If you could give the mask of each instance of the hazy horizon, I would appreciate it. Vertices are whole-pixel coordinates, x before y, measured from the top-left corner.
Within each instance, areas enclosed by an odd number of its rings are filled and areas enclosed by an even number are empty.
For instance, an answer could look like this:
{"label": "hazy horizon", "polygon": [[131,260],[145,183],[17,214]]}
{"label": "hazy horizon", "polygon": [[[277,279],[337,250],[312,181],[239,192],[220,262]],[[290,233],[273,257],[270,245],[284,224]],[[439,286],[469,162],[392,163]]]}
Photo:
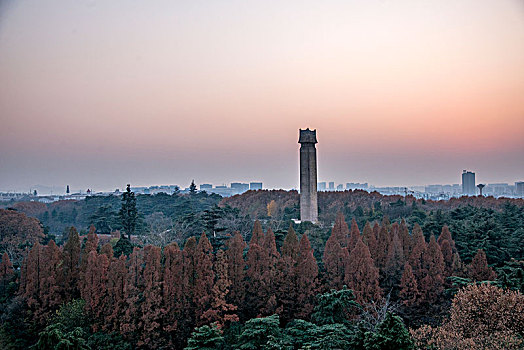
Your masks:
{"label": "hazy horizon", "polygon": [[234,182],[262,181],[265,188],[298,188],[298,128],[317,128],[318,181],[367,182],[376,186],[394,186],[460,183],[463,168],[476,172],[477,183],[524,181],[524,4],[518,0],[441,2],[437,1],[290,1],[275,3],[259,1],[182,2],[162,1],[6,1],[0,3],[0,190],[27,190],[36,185],[56,186],[60,188],[106,190],[122,189],[127,182],[135,186],[175,183],[185,188],[191,182],[220,184]]}

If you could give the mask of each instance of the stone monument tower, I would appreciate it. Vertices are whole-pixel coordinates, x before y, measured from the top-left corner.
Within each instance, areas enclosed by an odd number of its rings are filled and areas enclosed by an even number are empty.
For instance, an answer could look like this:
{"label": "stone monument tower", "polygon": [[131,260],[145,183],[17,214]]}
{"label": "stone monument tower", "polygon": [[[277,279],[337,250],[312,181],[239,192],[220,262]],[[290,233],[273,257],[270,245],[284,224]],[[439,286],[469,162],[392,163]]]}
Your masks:
{"label": "stone monument tower", "polygon": [[300,151],[300,209],[301,221],[309,221],[314,223],[318,221],[317,185],[317,172],[316,149],[315,144],[317,143],[316,134],[316,130],[309,130],[309,128],[305,130],[299,130],[299,143],[301,144]]}

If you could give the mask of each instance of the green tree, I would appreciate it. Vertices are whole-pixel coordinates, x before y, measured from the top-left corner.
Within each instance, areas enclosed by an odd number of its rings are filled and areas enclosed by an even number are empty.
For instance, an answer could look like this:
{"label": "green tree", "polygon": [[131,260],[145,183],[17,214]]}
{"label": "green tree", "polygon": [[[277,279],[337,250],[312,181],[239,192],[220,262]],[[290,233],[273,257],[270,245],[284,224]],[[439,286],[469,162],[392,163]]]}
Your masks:
{"label": "green tree", "polygon": [[118,258],[121,255],[129,256],[133,251],[133,245],[130,241],[129,239],[124,236],[118,240],[113,248],[113,253],[114,257]]}
{"label": "green tree", "polygon": [[258,318],[253,318],[246,322],[239,337],[235,348],[237,349],[256,350],[268,348],[268,340],[278,338],[281,336],[281,331],[279,327],[279,315],[273,315],[268,317]]}
{"label": "green tree", "polygon": [[138,213],[136,205],[136,198],[134,192],[131,191],[130,184],[127,184],[126,192],[123,193],[121,202],[122,202],[121,208],[119,214],[122,224],[124,232],[128,235],[128,239],[131,240],[131,235],[135,234],[136,229],[138,221]]}
{"label": "green tree", "polygon": [[84,312],[85,305],[85,301],[81,299],[77,299],[61,306],[53,318],[51,322],[43,331],[39,333],[39,338],[34,347],[36,349],[53,349],[60,350],[65,349],[78,350],[89,349],[87,342],[89,321]]}
{"label": "green tree", "polygon": [[390,349],[407,350],[414,349],[414,343],[401,318],[389,312],[387,312],[385,319],[378,327],[375,333],[371,332],[366,332],[365,347],[368,350],[392,350]]}
{"label": "green tree", "polygon": [[193,179],[189,187],[189,189],[190,194],[196,194],[197,192],[197,186],[195,184]]}
{"label": "green tree", "polygon": [[362,307],[355,301],[354,292],[345,286],[340,290],[331,290],[331,291],[317,296],[317,304],[313,310],[312,321],[318,325],[322,325],[339,323],[342,324],[347,322],[348,315],[352,312],[353,307],[359,309]]}
{"label": "green tree", "polygon": [[195,329],[188,340],[188,344],[185,348],[185,350],[207,350],[222,349],[224,345],[224,339],[216,323],[210,325],[206,325],[199,327],[195,328]]}

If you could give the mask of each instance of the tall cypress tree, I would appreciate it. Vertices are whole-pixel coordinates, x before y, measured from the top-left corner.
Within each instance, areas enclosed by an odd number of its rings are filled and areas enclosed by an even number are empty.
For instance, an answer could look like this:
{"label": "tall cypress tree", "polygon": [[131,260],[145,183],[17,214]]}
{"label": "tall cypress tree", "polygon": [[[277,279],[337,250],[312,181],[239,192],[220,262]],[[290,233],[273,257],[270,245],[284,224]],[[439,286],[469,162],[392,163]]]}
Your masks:
{"label": "tall cypress tree", "polygon": [[119,214],[122,224],[124,232],[128,235],[128,239],[131,240],[131,235],[135,234],[136,229],[138,220],[138,212],[136,206],[136,198],[134,192],[131,191],[130,184],[127,184],[126,192],[123,193],[122,200],[122,205]]}

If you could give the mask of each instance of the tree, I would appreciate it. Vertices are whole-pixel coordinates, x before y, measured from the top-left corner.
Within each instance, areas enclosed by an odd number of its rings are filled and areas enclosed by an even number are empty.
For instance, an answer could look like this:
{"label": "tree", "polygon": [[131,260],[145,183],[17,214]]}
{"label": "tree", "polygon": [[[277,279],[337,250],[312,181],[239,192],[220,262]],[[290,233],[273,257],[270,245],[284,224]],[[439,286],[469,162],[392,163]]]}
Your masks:
{"label": "tree", "polygon": [[331,290],[331,291],[317,296],[317,304],[313,311],[312,318],[312,322],[318,325],[324,325],[338,323],[342,324],[347,322],[348,316],[355,308],[360,309],[360,305],[355,300],[353,292],[345,286],[340,290]]}
{"label": "tree", "polygon": [[244,250],[247,246],[241,234],[237,231],[232,238],[229,239],[226,244],[227,249],[226,252],[228,271],[228,275],[231,282],[230,291],[228,296],[228,300],[231,304],[239,306],[243,305],[245,294],[245,267],[246,263],[243,257]]}
{"label": "tree", "polygon": [[82,297],[86,302],[86,310],[88,310],[93,319],[92,327],[96,331],[102,328],[105,322],[105,309],[108,297],[108,280],[109,258],[104,254],[98,255],[95,250],[91,250],[86,259],[86,269],[83,275],[83,282]]}
{"label": "tree", "polygon": [[124,314],[120,323],[120,329],[122,334],[130,339],[134,339],[138,338],[139,323],[141,318],[141,312],[140,307],[144,285],[144,259],[143,255],[144,253],[142,249],[135,247],[127,263],[127,275],[124,292],[125,307]]}
{"label": "tree", "polygon": [[488,281],[496,279],[496,273],[488,266],[485,252],[481,249],[479,249],[476,254],[469,266],[469,277],[476,281]]}
{"label": "tree", "polygon": [[411,266],[413,270],[413,274],[416,276],[417,282],[421,281],[425,274],[424,266],[423,261],[423,257],[426,250],[426,243],[421,229],[419,225],[415,224],[412,231],[413,239],[413,246],[408,261]]}
{"label": "tree", "polygon": [[414,305],[419,297],[419,293],[416,279],[412,272],[411,266],[407,261],[404,266],[404,270],[402,276],[400,284],[400,288],[399,297],[402,302],[402,304],[409,307]]}
{"label": "tree", "polygon": [[8,253],[4,252],[1,263],[0,264],[0,285],[1,285],[5,288],[6,285],[8,280],[10,279],[14,272],[13,271],[13,266],[9,258]]}
{"label": "tree", "polygon": [[119,214],[124,232],[128,235],[128,239],[131,240],[131,236],[135,234],[136,229],[138,221],[138,212],[136,206],[136,202],[135,193],[131,191],[130,184],[127,184],[126,192],[123,193],[121,202],[122,202],[121,208]]}
{"label": "tree", "polygon": [[222,349],[224,345],[224,339],[219,329],[215,323],[210,325],[206,325],[196,328],[195,329],[188,340],[188,343],[184,350],[209,350]]}
{"label": "tree", "polygon": [[133,252],[134,247],[130,240],[124,236],[121,236],[118,240],[113,248],[113,252],[115,257],[120,257],[121,255],[128,256]]}
{"label": "tree", "polygon": [[354,249],[357,244],[358,240],[361,239],[361,235],[357,224],[355,219],[353,217],[351,225],[351,228],[348,241],[348,252],[350,252]]}
{"label": "tree", "polygon": [[435,236],[431,235],[428,247],[423,255],[424,270],[427,272],[420,282],[419,287],[423,300],[429,303],[433,303],[437,301],[443,291],[444,285],[444,280],[443,276],[445,267],[440,247],[436,241]]}
{"label": "tree", "polygon": [[9,254],[11,262],[16,266],[20,266],[23,258],[25,247],[30,247],[37,242],[42,243],[44,236],[43,227],[37,219],[26,216],[26,214],[11,210],[6,210],[0,209],[0,252],[6,252]]}
{"label": "tree", "polygon": [[227,303],[227,297],[231,283],[228,274],[228,270],[227,259],[224,250],[218,250],[216,257],[216,261],[214,265],[215,269],[216,280],[213,286],[212,293],[211,307],[203,314],[202,319],[211,322],[215,321],[215,325],[221,328],[227,323],[232,322],[237,322],[239,319],[235,312],[237,310],[237,306],[232,304]]}
{"label": "tree", "polygon": [[236,349],[253,350],[267,349],[267,343],[270,338],[277,338],[281,335],[281,331],[279,327],[279,315],[273,315],[271,316],[251,319],[245,323],[241,333],[238,338],[238,341],[235,347]]}
{"label": "tree", "polygon": [[62,257],[63,262],[62,267],[63,274],[64,288],[66,295],[66,300],[71,300],[79,297],[79,287],[78,289],[80,278],[80,257],[81,249],[79,236],[77,231],[74,227],[70,227],[68,239],[63,248]]}
{"label": "tree", "polygon": [[345,220],[344,216],[342,212],[338,212],[332,231],[331,235],[335,238],[338,243],[344,248],[348,246],[349,236],[350,232],[347,224]]}
{"label": "tree", "polygon": [[400,282],[402,274],[404,262],[405,262],[404,255],[404,250],[402,246],[402,242],[398,234],[398,230],[394,230],[392,239],[389,244],[386,261],[385,270],[385,284],[388,289],[392,289],[396,290]]}
{"label": "tree", "polygon": [[250,242],[246,260],[247,268],[246,273],[247,291],[245,309],[249,318],[257,315],[265,305],[266,300],[263,299],[264,290],[263,281],[264,268],[268,263],[264,261],[269,257],[263,250],[262,246],[264,242],[264,235],[259,222],[256,220],[253,232]]}
{"label": "tree", "polygon": [[349,255],[349,262],[345,274],[344,282],[355,293],[357,302],[361,304],[368,301],[377,300],[381,297],[382,292],[379,286],[379,274],[378,270],[375,266],[370,254],[368,247],[364,244],[359,236],[355,247]]}
{"label": "tree", "polygon": [[450,312],[450,317],[443,322],[442,326],[434,328],[425,326],[411,332],[420,348],[426,348],[430,345],[439,349],[477,350],[486,349],[521,349],[524,344],[522,337],[524,329],[524,296],[518,291],[505,290],[490,284],[471,284],[459,291],[453,299]]}
{"label": "tree", "polygon": [[66,304],[62,305],[53,318],[51,324],[39,333],[39,338],[35,348],[44,350],[51,349],[67,349],[88,350],[86,341],[87,335],[88,321],[84,312],[85,302],[79,298]]}
{"label": "tree", "polygon": [[299,247],[299,254],[296,265],[297,287],[297,310],[295,314],[295,318],[308,319],[314,307],[314,298],[316,294],[318,286],[318,266],[311,247],[307,234],[303,234],[300,240]]}
{"label": "tree", "polygon": [[362,237],[363,242],[368,246],[370,252],[372,257],[377,248],[377,243],[376,238],[374,232],[369,223],[370,222],[366,222],[366,223],[363,230]]}
{"label": "tree", "polygon": [[183,254],[176,242],[164,247],[163,289],[162,287],[163,296],[164,320],[164,331],[168,332],[168,340],[171,346],[173,341],[176,336],[175,332],[178,327],[179,320],[182,319],[184,302]]}
{"label": "tree", "polygon": [[195,280],[194,301],[196,308],[195,316],[197,321],[197,325],[202,325],[205,321],[203,318],[204,312],[210,308],[212,296],[214,280],[213,265],[213,255],[212,253],[213,249],[205,233],[203,233],[198,242],[196,254]]}
{"label": "tree", "polygon": [[163,302],[162,289],[162,275],[161,252],[159,247],[149,245],[144,248],[144,258],[145,266],[143,271],[144,287],[142,295],[143,299],[141,306],[141,330],[142,336],[137,345],[153,348],[157,347],[162,344],[162,339],[160,336],[161,327]]}
{"label": "tree", "polygon": [[275,312],[277,301],[276,302],[275,291],[278,277],[277,274],[277,262],[279,261],[280,257],[276,247],[275,235],[269,227],[264,238],[262,249],[263,259],[260,261],[262,265],[261,268],[262,273],[261,280],[261,289],[259,296],[264,305],[260,311],[262,315],[269,315]]}
{"label": "tree", "polygon": [[276,204],[275,200],[271,200],[267,205],[267,216],[269,217],[273,217],[273,216],[276,212],[277,208],[277,204]]}
{"label": "tree", "polygon": [[106,331],[116,332],[120,333],[120,326],[123,320],[126,308],[125,294],[127,289],[126,285],[127,283],[127,278],[126,257],[122,254],[120,258],[112,260],[109,267],[107,281],[107,285],[108,295],[110,295],[105,306],[105,313],[106,315],[103,330]]}
{"label": "tree", "polygon": [[284,323],[289,322],[293,317],[296,311],[297,305],[297,276],[296,266],[299,253],[299,242],[294,229],[290,226],[288,233],[285,237],[281,251],[282,253],[278,263],[278,289],[277,293],[280,305],[282,310],[281,313]]}
{"label": "tree", "polygon": [[197,187],[194,182],[194,181],[193,179],[189,187],[189,191],[191,195],[193,195],[197,193]]}
{"label": "tree", "polygon": [[414,349],[414,343],[402,320],[399,316],[394,315],[390,312],[388,312],[384,321],[379,326],[375,333],[370,332],[366,333],[365,348],[371,350],[379,350],[400,349],[407,350]]}
{"label": "tree", "polygon": [[453,256],[456,251],[455,243],[451,236],[451,234],[447,225],[444,225],[442,229],[441,233],[437,241],[441,248],[445,265],[445,276],[447,277],[453,275],[453,262],[454,256]]}
{"label": "tree", "polygon": [[347,249],[342,248],[335,234],[332,232],[331,236],[328,239],[324,248],[323,259],[324,267],[326,271],[326,277],[328,288],[338,289],[342,288],[343,282],[343,278],[345,271],[345,267],[349,258],[349,254]]}

